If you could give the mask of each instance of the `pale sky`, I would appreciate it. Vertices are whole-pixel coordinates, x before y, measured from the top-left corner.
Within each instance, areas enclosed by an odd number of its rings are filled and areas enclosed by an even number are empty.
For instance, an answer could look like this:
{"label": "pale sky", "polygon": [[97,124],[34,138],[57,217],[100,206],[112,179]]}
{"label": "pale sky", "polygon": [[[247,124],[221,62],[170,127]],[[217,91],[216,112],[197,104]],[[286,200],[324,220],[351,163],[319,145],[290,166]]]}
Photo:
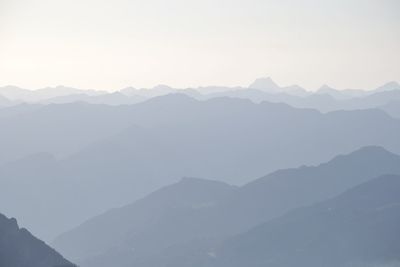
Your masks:
{"label": "pale sky", "polygon": [[180,88],[211,85],[246,86],[258,77],[269,76],[281,85],[298,84],[309,89],[315,89],[325,83],[338,89],[351,88],[361,88],[370,89],[392,80],[400,81],[400,1],[393,0],[219,0],[80,0],[0,0],[0,86],[11,84],[31,89],[49,86],[61,85],[85,88],[116,90],[129,86],[140,88],[164,84]]}

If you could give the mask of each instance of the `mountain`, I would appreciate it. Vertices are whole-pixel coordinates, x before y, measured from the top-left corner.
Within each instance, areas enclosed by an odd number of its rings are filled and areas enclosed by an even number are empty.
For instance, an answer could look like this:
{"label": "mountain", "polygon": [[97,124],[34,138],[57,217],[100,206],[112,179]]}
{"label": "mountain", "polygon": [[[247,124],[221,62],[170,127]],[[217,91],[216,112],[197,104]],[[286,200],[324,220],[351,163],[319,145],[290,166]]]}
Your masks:
{"label": "mountain", "polygon": [[[193,90],[198,92],[202,95],[212,95],[218,93],[235,91],[240,90],[247,90],[248,88],[241,87],[239,86],[235,87],[219,86],[203,86],[205,87],[188,88],[189,90]],[[180,90],[179,92],[181,92]]]}
{"label": "mountain", "polygon": [[[176,254],[179,260],[185,247],[208,250],[212,248],[222,239],[233,234],[237,234],[284,214],[291,209],[315,203],[336,196],[346,190],[381,175],[392,173],[400,174],[400,156],[391,153],[377,147],[366,147],[347,155],[339,156],[326,163],[312,167],[306,167],[277,171],[238,188],[229,189],[210,205],[202,205],[195,209],[175,209],[173,213],[159,203],[165,201],[152,201],[159,206],[149,208],[157,214],[161,214],[154,223],[146,223],[146,227],[139,228],[134,222],[139,218],[143,218],[142,213],[134,209],[143,202],[136,202],[129,206],[107,212],[90,220],[78,227],[65,233],[55,240],[53,244],[61,252],[80,263],[83,267],[104,266],[112,262],[114,266],[149,266],[149,261],[153,260],[159,263],[167,264],[168,260],[164,259]],[[183,191],[179,194],[171,194],[170,197],[176,197],[185,204]],[[159,195],[155,193],[144,199],[148,201]],[[106,232],[107,228],[116,230]],[[175,252],[169,250],[176,246]]]}
{"label": "mountain", "polygon": [[375,92],[380,92],[396,90],[400,90],[400,85],[399,83],[395,81],[390,81],[392,82],[389,82],[375,89]]}
{"label": "mountain", "polygon": [[330,266],[334,267],[349,266],[398,266],[393,264],[400,262],[400,241],[398,237],[400,233],[400,176],[387,175],[377,178],[351,189],[334,198],[306,208],[301,208],[290,212],[283,216],[256,227],[249,231],[227,240],[222,247],[213,252],[209,262],[206,266],[230,267],[239,266],[254,266],[289,267],[293,266],[306,267]]}
{"label": "mountain", "polygon": [[338,90],[331,87],[325,84],[326,85],[322,85],[317,91],[316,94],[325,94],[329,95],[338,100],[346,100],[354,98],[363,97],[369,95],[371,92],[359,89],[350,89]]}
{"label": "mountain", "polygon": [[128,127],[133,124],[129,117],[129,107],[122,106],[114,107],[103,105],[91,105],[84,103],[72,103],[60,105],[50,104],[51,105],[26,104],[0,109],[0,145],[2,149],[0,152],[0,164],[18,159],[32,154],[44,152],[50,153],[60,157],[79,151],[83,147],[109,136],[117,133],[123,129]]}
{"label": "mountain", "polygon": [[331,160],[315,167],[303,167],[292,169],[280,170],[258,179],[247,184],[238,189],[223,205],[226,212],[225,219],[229,220],[228,213],[235,217],[237,211],[242,216],[234,219],[230,226],[234,230],[248,228],[254,226],[257,222],[266,221],[281,215],[294,208],[301,206],[309,205],[334,196],[352,187],[367,181],[375,177],[386,174],[400,174],[400,156],[389,152],[379,147],[365,147],[346,155],[337,156]]}
{"label": "mountain", "polygon": [[259,89],[257,90],[265,91],[271,93],[275,93],[280,91],[280,87],[269,77],[264,77],[266,78],[260,78],[256,79],[253,83],[248,86],[249,88],[254,89]]}
{"label": "mountain", "polygon": [[339,100],[349,100],[353,98],[367,97],[370,95],[383,92],[394,91],[400,90],[400,84],[394,81],[385,84],[375,89],[370,91],[358,89],[350,89],[338,90],[331,87],[327,85],[324,85],[319,88],[316,93],[319,94],[326,94],[330,95],[336,99]]}
{"label": "mountain", "polygon": [[[240,87],[212,86],[182,89],[174,88],[164,85],[159,85],[152,88],[144,89],[137,89],[132,87],[128,87],[113,93],[108,93],[104,91],[77,89],[63,86],[51,87],[35,90],[27,90],[12,86],[0,87],[0,93],[12,100],[7,105],[22,103],[42,103],[46,104],[53,103],[67,103],[84,102],[93,104],[124,105],[138,103],[154,97],[163,96],[170,94],[184,94],[199,100],[203,100],[218,97],[233,97],[249,99],[257,103],[264,101],[279,103],[285,103],[298,108],[310,108],[317,109],[322,112],[327,112],[337,110],[350,110],[372,108],[376,108],[386,104],[391,101],[390,94],[385,95],[388,97],[378,97],[379,93],[398,91],[399,86],[397,82],[390,82],[374,90],[369,91],[356,89],[351,89],[339,90],[332,88],[327,85],[323,85],[317,92],[308,91],[297,85],[281,87],[274,82],[270,77],[256,79],[248,88]],[[375,102],[375,96],[369,97],[376,94],[378,99]]]}
{"label": "mountain", "polygon": [[269,92],[258,89],[246,89],[230,90],[203,95],[201,99],[210,99],[218,97],[228,97],[244,99],[248,99],[256,103],[260,103],[264,101],[275,103],[284,103],[297,108],[309,108],[317,110],[324,113],[333,111],[344,110],[352,110],[378,108],[384,110],[384,106],[386,104],[400,99],[400,91],[367,92],[360,90],[353,90],[349,89],[345,90],[338,90],[325,86],[315,93],[294,93],[287,88],[283,88],[279,91],[273,92]]}
{"label": "mountain", "polygon": [[385,112],[394,117],[400,119],[400,100],[394,100],[380,107],[380,109],[384,110]]}
{"label": "mountain", "polygon": [[10,86],[12,85],[8,86],[0,87],[0,94],[10,100],[21,100],[28,95],[29,95],[30,91],[25,89],[20,88],[15,86]]}
{"label": "mountain", "polygon": [[341,93],[342,92],[333,88],[328,85],[324,84],[318,89],[316,93],[319,94],[326,94],[331,96],[337,99],[340,99],[347,98]]}
{"label": "mountain", "polygon": [[394,82],[389,83],[375,90],[369,91],[358,89],[350,89],[338,90],[326,85],[321,86],[316,92],[308,91],[296,85],[284,87],[280,87],[269,78],[259,78],[247,88],[240,88],[230,89],[211,91],[207,93],[203,94],[202,98],[197,99],[208,99],[216,97],[233,97],[237,98],[248,99],[256,103],[266,101],[276,103],[284,103],[297,108],[309,108],[316,109],[322,112],[329,112],[339,110],[351,110],[377,108],[399,98],[399,93],[396,89],[398,85]]}
{"label": "mountain", "polygon": [[0,96],[0,108],[6,107],[13,104],[12,103],[9,99],[8,99],[5,97],[1,95]]}
{"label": "mountain", "polygon": [[[128,87],[120,90],[120,94],[121,93],[127,96],[134,97],[140,97],[149,99],[155,97],[160,96],[164,96],[170,94],[181,94],[186,95],[199,100],[203,100],[209,98],[213,96],[213,94],[233,91],[246,89],[248,88],[236,87],[212,86],[201,87],[181,89],[174,88],[164,85],[159,85],[153,88],[145,89],[137,89],[132,87]],[[208,95],[208,97],[205,96]]]}
{"label": "mountain", "polygon": [[146,100],[146,98],[144,97],[134,95],[130,96],[117,92],[109,93],[98,95],[77,94],[73,94],[64,96],[60,96],[52,98],[47,99],[41,102],[45,104],[61,104],[79,102],[83,102],[91,104],[119,105],[129,105],[138,103]]}
{"label": "mountain", "polygon": [[261,103],[265,101],[273,103],[283,103],[291,106],[297,108],[308,108],[315,109],[322,112],[326,112],[344,109],[346,109],[340,105],[342,105],[340,101],[336,99],[332,96],[328,94],[322,94],[314,93],[316,94],[306,93],[289,93],[286,88],[282,88],[282,91],[276,92],[275,93],[267,92],[257,89],[242,89],[229,91],[225,91],[212,94],[208,94],[204,96],[205,99],[209,99],[217,97],[227,97],[244,99],[248,99],[255,103]]}
{"label": "mountain", "polygon": [[[312,94],[303,88],[297,85],[293,85],[284,87],[281,87],[274,82],[270,77],[266,77],[264,78],[259,78],[257,79],[245,89],[252,90],[260,90],[260,91],[272,94],[280,93],[281,94],[286,94],[290,96],[292,95],[294,96],[303,97]],[[231,92],[234,90],[230,90]]]}
{"label": "mountain", "polygon": [[344,103],[343,108],[346,109],[359,109],[378,108],[387,104],[394,101],[400,101],[400,90],[390,90],[392,91],[387,91],[377,92],[367,96],[360,98],[356,98],[348,101]]}
{"label": "mountain", "polygon": [[74,267],[74,265],[65,259],[58,253],[47,245],[42,241],[33,236],[30,232],[23,228],[19,228],[17,222],[14,218],[10,219],[0,213],[0,266],[9,267]]}
{"label": "mountain", "polygon": [[282,87],[282,91],[290,95],[293,95],[303,97],[307,96],[311,94],[312,93],[308,91],[301,87],[297,85],[292,85],[290,86]]}
{"label": "mountain", "polygon": [[[7,157],[16,152],[27,155],[46,153],[53,155],[54,161],[49,156],[47,162],[30,163],[31,169],[25,168],[26,160],[16,160],[0,167],[0,209],[17,218],[34,233],[47,241],[59,233],[69,229],[86,220],[111,208],[126,205],[161,187],[172,183],[185,176],[196,177],[205,177],[234,184],[243,184],[278,169],[314,164],[326,161],[338,154],[347,153],[367,145],[378,145],[400,154],[400,122],[378,110],[341,111],[324,114],[308,109],[296,109],[286,105],[267,103],[255,104],[247,100],[227,98],[217,98],[204,101],[199,101],[184,95],[177,94],[154,98],[139,104],[127,106],[88,105],[82,104],[48,105],[32,113],[1,123],[0,142],[4,150],[0,153]],[[6,200],[17,197],[38,207],[35,213],[44,215],[39,217],[30,212],[30,208]],[[40,220],[46,220],[49,225],[44,225]]]}
{"label": "mountain", "polygon": [[38,104],[29,104],[21,103],[23,104],[18,104],[6,107],[0,108],[0,120],[7,118],[12,119],[16,117],[20,116],[23,114],[34,112],[36,110],[42,107],[42,105]]}
{"label": "mountain", "polygon": [[[176,183],[162,188],[154,192],[130,205],[125,206],[121,208],[113,209],[106,213],[99,216],[95,217],[79,227],[78,231],[70,232],[60,236],[54,243],[55,247],[59,246],[65,248],[64,253],[76,259],[87,257],[90,255],[94,256],[100,253],[105,252],[113,247],[118,247],[121,241],[132,236],[136,236],[135,240],[129,245],[144,253],[147,249],[154,250],[154,242],[145,235],[143,233],[151,229],[156,229],[160,221],[167,217],[174,216],[184,211],[194,211],[213,206],[223,198],[234,191],[237,188],[221,182],[195,178],[184,178]],[[166,239],[156,243],[159,249],[167,246],[170,244],[179,241]],[[79,249],[72,244],[77,241],[80,243]],[[178,234],[175,238],[179,239]]]}
{"label": "mountain", "polygon": [[132,87],[128,87],[120,90],[120,93],[124,94],[124,95],[132,97],[132,96],[146,98],[150,98],[154,97],[161,96],[173,93],[176,93],[179,89],[172,88],[166,85],[158,85],[154,87],[146,89],[137,89]]}
{"label": "mountain", "polygon": [[78,94],[84,94],[92,96],[104,94],[106,93],[105,91],[91,90],[85,90],[68,87],[62,86],[52,87],[48,87],[35,90],[30,90],[24,89],[14,86],[7,86],[3,87],[0,87],[0,94],[11,100],[30,103],[37,102],[56,97],[71,95]]}

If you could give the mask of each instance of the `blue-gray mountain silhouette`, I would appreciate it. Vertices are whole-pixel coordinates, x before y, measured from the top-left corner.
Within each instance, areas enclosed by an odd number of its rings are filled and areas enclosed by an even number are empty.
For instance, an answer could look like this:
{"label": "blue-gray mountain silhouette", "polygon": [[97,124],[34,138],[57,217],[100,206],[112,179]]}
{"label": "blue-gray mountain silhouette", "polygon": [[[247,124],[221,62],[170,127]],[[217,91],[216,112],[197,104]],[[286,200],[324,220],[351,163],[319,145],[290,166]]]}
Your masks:
{"label": "blue-gray mountain silhouette", "polygon": [[12,102],[8,99],[5,97],[1,95],[0,96],[0,108],[3,108],[8,106],[11,105]]}
{"label": "blue-gray mountain silhouette", "polygon": [[384,110],[386,112],[390,115],[396,118],[399,118],[400,120],[400,100],[394,100],[380,107],[380,109]]}
{"label": "blue-gray mountain silhouette", "polygon": [[229,267],[242,266],[254,267],[258,266],[287,267],[297,266],[301,267],[378,266],[392,266],[400,261],[400,176],[388,175],[374,179],[356,187],[334,198],[312,206],[295,210],[283,216],[256,227],[249,231],[229,239],[209,257],[210,263],[201,266]]}
{"label": "blue-gray mountain silhouette", "polygon": [[391,91],[396,90],[400,90],[400,85],[399,83],[395,81],[391,81],[391,82],[386,83],[383,85],[375,89],[376,92]]}
{"label": "blue-gray mountain silhouette", "polygon": [[[314,110],[293,108],[284,104],[261,103],[255,104],[247,100],[224,98],[217,98],[206,101],[199,101],[184,95],[175,94],[156,98],[137,105],[116,107],[101,105],[75,104],[45,106],[32,112],[5,119],[1,123],[0,141],[3,155],[16,151],[29,155],[41,152],[55,154],[55,158],[47,157],[48,161],[38,160],[33,156],[29,156],[30,162],[25,159],[0,166],[0,209],[17,218],[33,232],[46,240],[107,209],[127,204],[162,186],[169,184],[184,176],[205,177],[235,184],[242,184],[275,170],[307,164],[316,164],[328,160],[339,153],[346,153],[367,145],[378,145],[400,154],[400,122],[380,110],[340,111],[322,114]],[[23,203],[30,203],[37,206],[37,216],[27,211],[31,207],[6,201],[12,197],[19,197]],[[79,151],[59,160],[60,152]],[[42,220],[50,225],[44,225]]]}
{"label": "blue-gray mountain silhouette", "polygon": [[20,229],[15,218],[10,219],[0,213],[0,266],[5,267],[76,267],[74,265],[65,259],[58,253],[47,245],[42,241],[33,236],[30,232],[23,228]]}
{"label": "blue-gray mountain silhouette", "polygon": [[[94,104],[121,105],[137,103],[154,97],[176,93],[186,94],[199,100],[203,100],[217,97],[226,96],[250,99],[256,102],[266,101],[278,103],[285,103],[295,107],[304,108],[314,108],[324,112],[345,109],[350,110],[370,108],[379,108],[379,105],[386,105],[390,100],[390,94],[386,94],[386,98],[378,95],[382,92],[391,92],[400,90],[400,85],[394,81],[385,84],[373,90],[350,89],[338,90],[324,84],[317,92],[308,91],[297,85],[280,87],[270,77],[256,79],[248,88],[239,87],[210,86],[184,89],[172,88],[166,85],[159,85],[149,89],[136,89],[132,87],[128,87],[116,92],[109,92],[94,90],[84,90],[62,86],[50,87],[32,91],[12,86],[0,87],[0,94],[12,100],[8,105],[14,105],[20,103],[65,103],[84,102]],[[400,96],[395,96],[397,100]]]}
{"label": "blue-gray mountain silhouette", "polygon": [[[168,249],[175,246],[182,250],[188,243],[197,248],[210,249],[221,240],[230,235],[240,233],[279,216],[294,208],[315,203],[337,195],[350,188],[372,179],[377,176],[392,173],[400,174],[400,157],[377,147],[367,147],[345,156],[339,156],[328,162],[315,167],[304,167],[278,171],[235,189],[230,190],[211,205],[184,208],[181,203],[180,209],[166,209],[159,204],[165,201],[165,196],[159,200],[159,193],[151,194],[143,200],[128,206],[117,209],[96,217],[57,238],[54,243],[55,247],[72,259],[76,259],[84,266],[105,266],[113,261],[115,266],[127,266],[131,265],[144,266],[141,262],[148,263],[166,254],[170,257]],[[153,207],[147,210],[156,210],[157,220],[151,223],[147,223],[145,227],[138,227],[136,222],[143,219],[143,213],[135,211],[136,207],[148,202],[157,204],[161,209]],[[179,199],[185,204],[185,195],[170,194],[168,198]],[[179,183],[167,188],[185,188],[185,184]],[[172,192],[168,189],[160,192]],[[188,192],[194,190],[187,187]],[[106,231],[113,228],[111,232]]]}
{"label": "blue-gray mountain silhouette", "polygon": [[309,108],[316,109],[322,112],[327,112],[339,110],[352,110],[376,108],[386,110],[380,106],[384,106],[392,101],[400,99],[400,87],[397,89],[393,88],[392,90],[375,90],[371,91],[357,90],[353,90],[349,89],[345,90],[337,90],[324,85],[321,89],[314,93],[306,93],[302,95],[290,93],[290,90],[286,88],[273,92],[260,89],[253,89],[253,88],[237,90],[229,90],[212,94],[205,95],[203,98],[221,97],[226,96],[237,98],[248,99],[254,102],[259,103],[263,101],[267,101],[275,103],[284,103],[299,108]]}
{"label": "blue-gray mountain silhouette", "polygon": [[82,94],[94,96],[97,95],[105,94],[105,91],[93,90],[86,90],[69,87],[64,86],[50,87],[43,88],[35,90],[29,90],[21,88],[14,86],[7,86],[3,87],[0,87],[0,95],[4,96],[11,100],[18,102],[33,103],[39,102],[44,100],[56,97],[71,95]]}
{"label": "blue-gray mountain silhouette", "polygon": [[[236,187],[220,182],[196,178],[183,178],[182,180],[174,184],[167,186],[156,191],[130,205],[117,209],[113,209],[102,215],[93,218],[81,226],[79,231],[71,232],[71,235],[61,236],[54,244],[58,244],[68,243],[72,239],[80,248],[66,248],[65,252],[70,249],[71,251],[66,253],[75,258],[87,257],[88,254],[94,256],[102,252],[107,252],[110,248],[119,246],[122,240],[129,236],[136,235],[138,236],[145,232],[152,229],[156,229],[159,222],[162,222],[165,217],[179,215],[182,211],[191,210],[199,210],[209,207],[215,206],[218,202],[236,189]],[[142,247],[151,246],[153,240],[141,237]],[[164,247],[162,239],[158,239],[158,245]],[[179,233],[175,237],[179,240]],[[171,243],[168,239],[165,243]],[[103,265],[108,264],[104,261]]]}
{"label": "blue-gray mountain silhouette", "polygon": [[267,78],[262,78],[256,79],[253,83],[249,85],[249,88],[254,89],[256,89],[272,93],[276,93],[280,91],[280,87],[269,77],[265,77]]}

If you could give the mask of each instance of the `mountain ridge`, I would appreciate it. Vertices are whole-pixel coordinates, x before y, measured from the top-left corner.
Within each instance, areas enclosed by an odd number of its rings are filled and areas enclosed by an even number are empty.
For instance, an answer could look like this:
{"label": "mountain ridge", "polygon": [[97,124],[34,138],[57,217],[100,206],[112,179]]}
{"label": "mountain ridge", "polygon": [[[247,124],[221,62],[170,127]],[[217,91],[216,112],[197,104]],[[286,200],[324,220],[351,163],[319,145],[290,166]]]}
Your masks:
{"label": "mountain ridge", "polygon": [[216,257],[210,258],[208,266],[260,266],[265,263],[272,267],[307,266],[355,266],[368,266],[372,261],[373,266],[385,266],[400,260],[400,244],[395,236],[398,231],[396,224],[400,223],[400,200],[398,192],[400,192],[400,175],[386,175],[371,180],[350,189],[336,197],[314,205],[297,209],[252,229],[229,240],[215,252]]}
{"label": "mountain ridge", "polygon": [[[201,209],[182,209],[167,216],[161,217],[158,223],[133,235],[128,234],[119,239],[119,244],[113,253],[121,253],[120,258],[131,258],[132,263],[136,261],[135,257],[129,255],[129,248],[134,247],[137,252],[146,255],[152,251],[160,251],[159,243],[165,243],[171,245],[188,242],[200,237],[217,239],[251,229],[261,223],[283,215],[291,209],[317,202],[332,197],[352,187],[368,181],[377,176],[392,173],[400,174],[400,156],[389,152],[379,147],[366,147],[349,154],[336,157],[327,163],[314,166],[277,171],[231,191],[213,205],[201,206]],[[110,225],[110,217],[105,213],[86,224],[65,233],[52,244],[70,258],[77,259],[85,266],[92,267],[95,261],[99,267],[100,262],[107,259],[107,252],[101,257],[83,260],[85,256],[80,252],[85,251],[75,245],[79,244],[91,248],[90,242],[93,238],[86,236],[88,232],[100,239],[102,231],[96,231],[97,225]],[[118,213],[111,218],[136,218],[138,215],[123,208],[112,212]],[[149,198],[158,196],[150,194]],[[368,168],[359,169],[363,166],[368,166]],[[132,232],[125,229],[126,234]],[[72,241],[77,238],[81,241]],[[128,224],[125,228],[130,229]],[[209,245],[213,246],[214,242]]]}
{"label": "mountain ridge", "polygon": [[57,252],[41,241],[33,236],[29,231],[24,228],[20,228],[15,218],[8,218],[2,214],[0,214],[0,266],[15,267],[77,267],[65,259]]}

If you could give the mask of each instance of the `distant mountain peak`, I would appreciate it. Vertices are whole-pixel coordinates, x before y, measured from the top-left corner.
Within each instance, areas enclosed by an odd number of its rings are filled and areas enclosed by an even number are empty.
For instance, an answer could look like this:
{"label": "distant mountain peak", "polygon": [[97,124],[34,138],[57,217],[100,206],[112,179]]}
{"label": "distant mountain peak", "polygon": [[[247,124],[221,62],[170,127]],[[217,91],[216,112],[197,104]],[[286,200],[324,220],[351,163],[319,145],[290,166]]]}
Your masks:
{"label": "distant mountain peak", "polygon": [[366,146],[359,148],[361,149],[356,150],[350,154],[363,153],[378,153],[393,154],[384,148],[380,146],[370,145],[371,146]]}
{"label": "distant mountain peak", "polygon": [[255,80],[252,84],[251,83],[248,88],[261,90],[269,92],[277,92],[281,89],[280,88],[270,77],[262,77],[264,78],[259,78]]}
{"label": "distant mountain peak", "polygon": [[379,92],[386,91],[396,90],[400,90],[400,85],[399,83],[395,81],[391,81],[391,82],[386,83],[383,85],[375,89],[375,91]]}
{"label": "distant mountain peak", "polygon": [[365,146],[358,149],[346,155],[349,156],[368,155],[380,156],[384,155],[399,156],[391,152],[380,146],[377,146],[371,145],[369,146]]}
{"label": "distant mountain peak", "polygon": [[[346,165],[351,164],[351,162],[358,162],[360,164],[368,164],[383,161],[387,164],[400,161],[400,156],[389,151],[382,147],[378,146],[367,146],[359,148],[359,149],[347,154],[338,155],[330,161],[326,163],[320,165],[331,165],[337,168],[344,168],[343,166]],[[338,167],[337,166],[342,166]]]}
{"label": "distant mountain peak", "polygon": [[337,91],[337,90],[327,84],[323,84],[318,90],[318,92],[328,92]]}

